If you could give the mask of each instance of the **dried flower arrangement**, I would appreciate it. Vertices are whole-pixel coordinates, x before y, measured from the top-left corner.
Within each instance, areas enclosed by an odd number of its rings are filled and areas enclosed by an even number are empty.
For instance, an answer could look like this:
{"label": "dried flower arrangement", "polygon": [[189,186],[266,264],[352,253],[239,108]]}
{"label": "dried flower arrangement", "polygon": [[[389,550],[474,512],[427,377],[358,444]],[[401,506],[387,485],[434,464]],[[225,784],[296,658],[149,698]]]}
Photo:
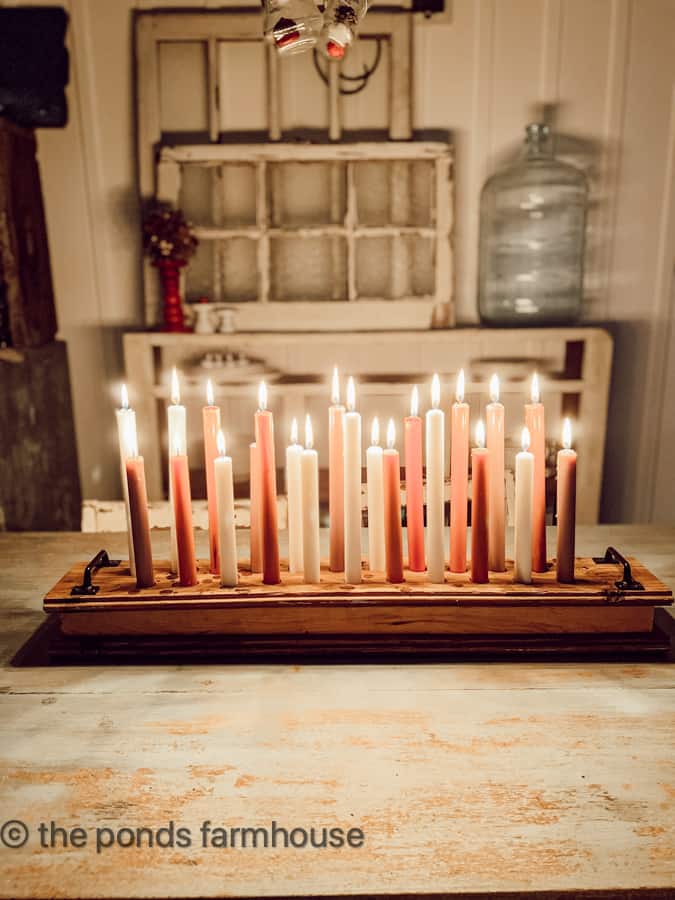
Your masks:
{"label": "dried flower arrangement", "polygon": [[191,225],[186,220],[181,210],[175,209],[168,204],[154,202],[145,209],[142,222],[143,250],[156,266],[163,261],[171,261],[183,265],[194,255],[199,241],[194,234]]}

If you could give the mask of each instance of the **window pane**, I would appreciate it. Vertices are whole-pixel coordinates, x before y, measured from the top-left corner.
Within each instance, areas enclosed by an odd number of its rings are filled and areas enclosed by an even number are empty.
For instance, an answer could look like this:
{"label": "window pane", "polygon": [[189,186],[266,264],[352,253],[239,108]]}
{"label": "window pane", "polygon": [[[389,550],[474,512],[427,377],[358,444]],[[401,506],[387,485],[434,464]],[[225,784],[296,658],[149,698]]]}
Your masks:
{"label": "window pane", "polygon": [[336,280],[341,287],[341,298],[346,299],[346,248],[344,239],[337,239],[337,255],[333,249],[333,239],[320,238],[276,238],[271,240],[271,300],[283,301],[331,300],[333,295],[332,286]]}

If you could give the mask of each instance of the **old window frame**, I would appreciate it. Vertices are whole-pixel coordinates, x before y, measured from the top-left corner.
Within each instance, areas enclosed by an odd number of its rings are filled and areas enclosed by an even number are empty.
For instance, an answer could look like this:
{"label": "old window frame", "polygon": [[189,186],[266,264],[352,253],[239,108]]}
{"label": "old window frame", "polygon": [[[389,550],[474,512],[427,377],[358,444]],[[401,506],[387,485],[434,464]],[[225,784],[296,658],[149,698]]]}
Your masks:
{"label": "old window frame", "polygon": [[[281,159],[292,145],[298,158],[311,158],[313,151],[326,160],[344,160],[346,156],[391,160],[391,253],[404,263],[397,268],[404,272],[407,249],[404,234],[409,193],[407,164],[414,159],[434,157],[436,174],[434,235],[435,267],[433,297],[412,299],[404,288],[393,291],[396,299],[352,302],[357,298],[351,269],[348,278],[349,320],[345,320],[340,300],[271,304],[263,282],[258,300],[239,304],[244,314],[238,328],[261,326],[252,306],[280,307],[279,315],[266,312],[264,328],[276,328],[280,316],[286,324],[292,311],[294,329],[334,329],[340,323],[351,328],[380,329],[384,320],[388,328],[446,327],[454,324],[452,241],[453,166],[451,145],[413,141],[411,64],[412,54],[412,15],[402,10],[371,10],[360,31],[364,39],[380,38],[389,42],[388,142],[340,143],[343,131],[337,67],[329,66],[327,143],[304,145],[301,154],[296,145],[284,144],[279,116],[280,96],[279,60],[273,48],[266,48],[265,82],[268,144],[263,145],[262,153],[273,159],[277,147]],[[262,41],[259,12],[225,11],[157,11],[137,13],[135,27],[135,48],[137,79],[137,146],[140,195],[144,199],[156,196],[173,203],[177,200],[180,183],[180,160],[187,154],[196,159],[232,160],[244,148],[250,154],[251,146],[221,143],[228,136],[219,132],[219,44],[231,41]],[[208,144],[166,147],[160,119],[160,45],[164,42],[202,42],[206,48],[207,76]],[[159,302],[156,274],[146,261],[144,272],[145,321],[148,326],[156,324]],[[357,222],[354,197],[344,222],[335,224],[353,243]],[[269,270],[265,236],[259,242],[259,262]],[[258,208],[256,226],[267,230],[263,207]],[[258,163],[259,175],[265,180],[265,158]],[[348,257],[354,259],[353,244]]]}

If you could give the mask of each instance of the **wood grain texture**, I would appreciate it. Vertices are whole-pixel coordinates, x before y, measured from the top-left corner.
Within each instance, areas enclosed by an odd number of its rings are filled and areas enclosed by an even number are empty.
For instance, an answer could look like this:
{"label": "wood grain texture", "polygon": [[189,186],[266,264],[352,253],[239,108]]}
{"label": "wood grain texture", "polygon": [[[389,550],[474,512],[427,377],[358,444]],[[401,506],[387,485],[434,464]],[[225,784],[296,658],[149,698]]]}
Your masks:
{"label": "wood grain texture", "polygon": [[53,341],[57,330],[55,304],[39,169],[36,154],[37,146],[33,130],[15,126],[8,119],[0,118],[0,262],[1,278],[6,284],[6,296],[12,345],[18,348],[40,347]]}
{"label": "wood grain texture", "polygon": [[[158,828],[172,819],[196,832],[204,818],[218,825],[351,825],[363,828],[367,839],[360,851],[168,849],[40,850],[32,838],[22,850],[0,850],[0,895],[8,897],[108,897],[386,895],[459,897],[484,893],[513,897],[536,891],[548,896],[671,897],[675,883],[675,763],[671,752],[675,727],[675,674],[666,663],[538,664],[138,666],[15,667],[9,662],[43,617],[38,600],[67,566],[94,554],[103,542],[114,553],[123,553],[125,536],[0,534],[0,556],[5,574],[0,612],[0,716],[3,723],[0,794],[3,811],[32,825],[53,819],[67,825]],[[675,584],[675,529],[620,526],[579,529],[578,550],[592,556],[610,543],[639,558],[665,582]],[[158,557],[169,549],[166,534],[152,535]],[[198,551],[205,554],[205,535],[198,535]]]}
{"label": "wood grain texture", "polygon": [[81,498],[72,409],[68,357],[65,343],[56,341],[45,346],[25,348],[11,361],[5,353],[0,361],[0,481],[0,508],[3,513],[3,527],[16,530],[40,529],[69,530],[79,527]]}
{"label": "wood grain texture", "polygon": [[260,575],[251,573],[247,560],[240,565],[240,581],[236,588],[222,588],[206,561],[200,561],[198,584],[181,588],[166,561],[155,561],[155,584],[139,590],[125,563],[98,571],[95,580],[100,592],[90,597],[73,597],[70,590],[81,581],[86,561],[74,566],[45,597],[44,611],[58,613],[64,633],[74,635],[277,635],[281,644],[297,647],[302,638],[319,635],[368,636],[397,645],[399,635],[608,633],[647,632],[652,629],[654,606],[673,604],[672,592],[636,560],[631,560],[633,574],[645,590],[623,591],[615,586],[621,570],[586,558],[577,560],[575,584],[558,584],[554,568],[535,577],[531,585],[514,584],[512,560],[504,573],[492,573],[489,584],[472,584],[469,573],[458,575],[447,572],[445,584],[431,584],[424,574],[405,570],[403,584],[388,584],[382,574],[364,570],[361,585],[345,584],[342,573],[331,572],[327,561],[322,564],[320,584],[304,584],[301,575],[290,575],[286,561],[282,561],[281,585],[262,585]]}

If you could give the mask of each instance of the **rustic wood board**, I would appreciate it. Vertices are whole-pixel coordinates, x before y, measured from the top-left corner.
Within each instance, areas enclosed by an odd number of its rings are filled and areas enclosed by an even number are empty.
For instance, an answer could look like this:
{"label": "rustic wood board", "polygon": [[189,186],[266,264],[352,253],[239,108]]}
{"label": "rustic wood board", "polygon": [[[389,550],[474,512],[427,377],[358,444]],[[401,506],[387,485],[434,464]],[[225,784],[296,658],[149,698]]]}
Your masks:
{"label": "rustic wood board", "polygon": [[90,609],[140,606],[145,609],[160,605],[164,608],[177,607],[184,603],[249,607],[254,603],[269,606],[340,604],[351,607],[360,604],[408,605],[449,603],[464,606],[532,605],[536,606],[577,605],[672,605],[672,591],[635,559],[630,559],[634,577],[644,585],[644,591],[618,591],[615,585],[622,570],[614,564],[597,564],[590,558],[577,559],[575,584],[561,584],[556,581],[554,564],[546,573],[533,575],[533,584],[527,585],[513,582],[513,561],[507,561],[507,572],[491,573],[489,584],[472,584],[469,573],[457,574],[446,573],[445,584],[432,584],[423,573],[404,571],[405,583],[389,584],[382,574],[363,570],[363,583],[356,585],[345,584],[343,574],[330,572],[326,562],[321,563],[321,584],[304,584],[301,575],[291,575],[282,561],[281,585],[263,585],[259,574],[251,574],[247,560],[240,563],[240,584],[235,588],[220,588],[217,576],[209,574],[207,561],[201,560],[198,565],[198,584],[194,587],[181,587],[170,572],[168,560],[155,560],[156,586],[138,590],[124,560],[119,566],[99,569],[93,582],[101,588],[93,597],[71,597],[71,588],[81,582],[86,560],[73,566],[45,597],[45,610],[63,612],[79,607]]}
{"label": "rustic wood board", "polygon": [[324,563],[321,584],[305,585],[300,575],[290,575],[284,563],[281,585],[266,585],[243,564],[238,588],[222,589],[204,561],[200,562],[198,586],[180,588],[166,561],[156,561],[156,586],[138,590],[126,564],[99,570],[95,577],[100,593],[85,597],[71,597],[71,588],[80,582],[85,563],[73,567],[44,600],[45,611],[59,613],[63,632],[70,635],[261,635],[274,636],[284,650],[291,651],[308,636],[326,635],[354,637],[354,647],[366,653],[369,643],[363,639],[371,635],[373,651],[380,651],[384,641],[397,649],[402,635],[501,635],[651,633],[655,606],[672,604],[672,592],[636,560],[632,561],[634,575],[644,585],[644,591],[620,591],[616,589],[617,566],[578,559],[576,582],[570,586],[557,583],[554,568],[527,585],[513,583],[512,563],[486,585],[472,584],[468,575],[447,575],[444,585],[430,584],[424,575],[407,571],[405,584],[389,585],[382,574],[364,571],[364,584],[346,585],[340,573],[331,573]]}
{"label": "rustic wood board", "polygon": [[[2,728],[0,803],[8,815],[34,825],[49,820],[86,827],[163,826],[171,819],[196,830],[205,818],[222,825],[285,823],[306,826],[348,822],[365,830],[367,843],[358,851],[167,849],[39,849],[34,834],[21,850],[0,850],[0,897],[104,897],[435,896],[439,898],[509,897],[671,900],[675,883],[675,666],[660,662],[564,662],[307,665],[255,663],[251,665],[39,666],[10,662],[44,617],[38,600],[71,562],[91,557],[101,547],[101,535],[62,534],[0,534],[4,578],[0,602],[0,717]],[[648,526],[603,526],[579,529],[579,550],[591,555],[611,543],[641,558],[662,580],[675,585],[675,528]],[[102,541],[115,556],[124,553],[125,535],[106,535]],[[157,558],[168,552],[167,533],[152,534]],[[196,535],[200,554],[206,550],[205,535]]]}

